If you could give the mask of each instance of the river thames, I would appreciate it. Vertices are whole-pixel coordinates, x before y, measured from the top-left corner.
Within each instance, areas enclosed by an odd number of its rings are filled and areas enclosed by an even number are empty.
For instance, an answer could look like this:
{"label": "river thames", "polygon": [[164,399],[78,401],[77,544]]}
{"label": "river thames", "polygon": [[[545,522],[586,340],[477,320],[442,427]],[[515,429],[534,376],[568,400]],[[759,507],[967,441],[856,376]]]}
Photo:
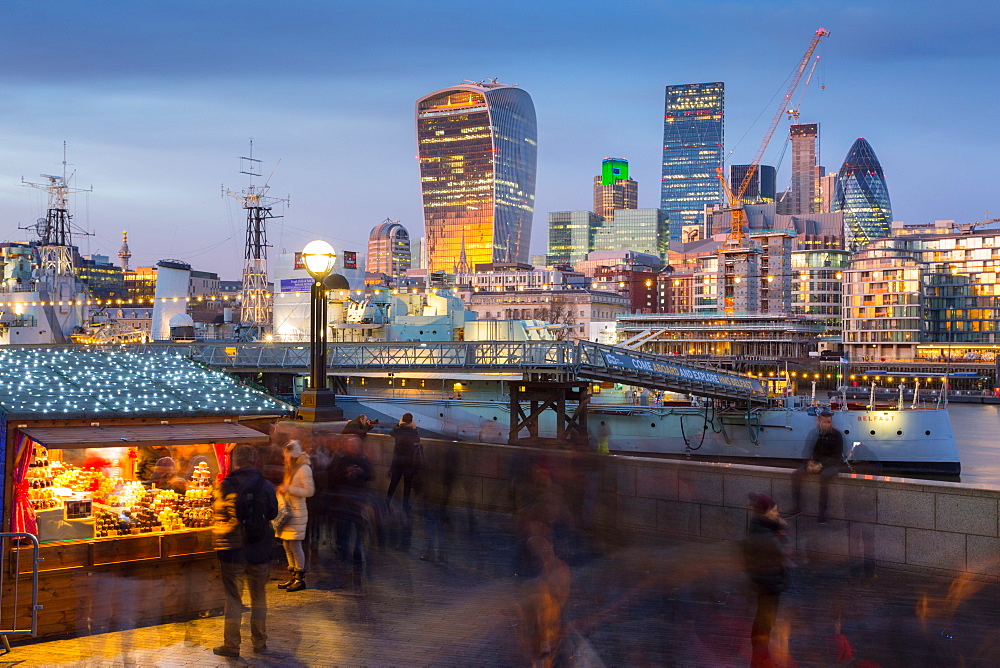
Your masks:
{"label": "river thames", "polygon": [[948,408],[961,462],[961,482],[979,485],[992,485],[1000,487],[1000,405],[962,404],[951,403]]}

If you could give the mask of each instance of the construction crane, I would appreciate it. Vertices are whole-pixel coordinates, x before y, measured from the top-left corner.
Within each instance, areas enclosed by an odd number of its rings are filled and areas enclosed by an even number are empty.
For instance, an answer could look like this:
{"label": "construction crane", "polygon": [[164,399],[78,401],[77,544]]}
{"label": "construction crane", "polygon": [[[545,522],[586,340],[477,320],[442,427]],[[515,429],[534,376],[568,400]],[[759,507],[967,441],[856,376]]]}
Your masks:
{"label": "construction crane", "polygon": [[[746,224],[747,220],[742,200],[758,170],[762,158],[780,122],[785,115],[795,91],[820,41],[831,33],[827,30],[820,27],[815,33],[809,46],[792,76],[790,83],[766,132],[754,158],[735,193],[727,184],[724,189],[728,202],[727,211],[731,212],[732,221],[730,231],[727,237],[727,244],[734,246],[741,245],[746,234]],[[718,176],[723,183],[727,183],[725,176],[720,168]]]}
{"label": "construction crane", "polygon": [[969,233],[970,234],[975,232],[977,228],[986,227],[996,223],[1000,223],[1000,218],[994,218],[986,220],[963,224],[953,224],[953,230],[957,232]]}
{"label": "construction crane", "polygon": [[802,101],[812,79],[821,57],[818,54],[812,62],[813,63],[799,93],[798,98],[794,106],[786,112],[790,121],[794,124],[798,123]]}

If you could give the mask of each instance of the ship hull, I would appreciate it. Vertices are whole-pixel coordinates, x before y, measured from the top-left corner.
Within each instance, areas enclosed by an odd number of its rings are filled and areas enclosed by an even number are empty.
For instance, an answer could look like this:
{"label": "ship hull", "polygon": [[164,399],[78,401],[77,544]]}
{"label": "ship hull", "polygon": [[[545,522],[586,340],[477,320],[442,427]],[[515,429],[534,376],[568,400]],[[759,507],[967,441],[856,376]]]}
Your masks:
{"label": "ship hull", "polygon": [[[714,413],[698,407],[647,407],[592,405],[588,418],[592,434],[603,421],[610,432],[609,450],[619,453],[798,467],[816,426],[816,418],[805,409],[763,410],[749,416],[740,412]],[[960,461],[947,410],[907,410],[847,411],[834,412],[833,425],[844,433],[846,448],[859,441],[854,453],[860,471],[956,476],[960,473]],[[403,412],[412,412],[421,431],[429,437],[458,441],[507,444],[511,409],[502,402],[339,395],[337,401],[349,417],[362,412],[386,425],[395,423]],[[555,436],[554,414],[545,413],[540,420],[540,436]]]}

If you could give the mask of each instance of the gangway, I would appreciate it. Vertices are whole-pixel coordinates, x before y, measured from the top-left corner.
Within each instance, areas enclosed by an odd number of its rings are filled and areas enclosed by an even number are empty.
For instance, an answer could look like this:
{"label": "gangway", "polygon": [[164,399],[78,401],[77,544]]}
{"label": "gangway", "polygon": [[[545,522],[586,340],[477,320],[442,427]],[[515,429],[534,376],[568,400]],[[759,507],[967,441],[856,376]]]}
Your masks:
{"label": "gangway", "polygon": [[[504,341],[450,342],[372,342],[330,343],[327,352],[327,368],[330,373],[348,374],[352,371],[419,372],[428,370],[504,374],[521,373],[526,381],[574,382],[578,380],[621,383],[655,390],[763,404],[768,401],[768,392],[760,380],[740,374],[683,362],[669,356],[642,353],[623,347],[588,342],[546,341],[510,342]],[[270,372],[309,373],[309,345],[298,343],[193,343],[139,344],[132,349],[179,354],[225,371],[244,373]]]}

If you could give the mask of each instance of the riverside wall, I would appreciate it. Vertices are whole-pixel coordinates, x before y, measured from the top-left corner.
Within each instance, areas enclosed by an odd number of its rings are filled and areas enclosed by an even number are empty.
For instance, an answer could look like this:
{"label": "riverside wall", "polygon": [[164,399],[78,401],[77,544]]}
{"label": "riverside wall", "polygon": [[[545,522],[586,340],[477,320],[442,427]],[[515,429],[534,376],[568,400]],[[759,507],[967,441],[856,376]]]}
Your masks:
{"label": "riverside wall", "polygon": [[[594,516],[596,524],[622,542],[637,542],[658,536],[701,541],[737,541],[745,538],[748,522],[748,492],[767,493],[784,509],[791,508],[791,470],[735,464],[724,464],[626,456],[573,455],[567,452],[519,447],[424,440],[427,462],[425,481],[434,496],[439,493],[446,451],[450,450],[456,476],[449,503],[477,508],[513,512],[524,492],[523,474],[527,463],[541,457],[563,488],[589,484],[596,497]],[[827,525],[816,523],[818,485],[810,475],[803,489],[803,514],[789,520],[788,536],[799,552],[833,560],[874,560],[882,565],[969,574],[978,578],[1000,579],[1000,488],[898,478],[842,474],[831,481]],[[386,489],[393,440],[385,436],[370,434],[365,448],[376,470],[376,488]]]}

